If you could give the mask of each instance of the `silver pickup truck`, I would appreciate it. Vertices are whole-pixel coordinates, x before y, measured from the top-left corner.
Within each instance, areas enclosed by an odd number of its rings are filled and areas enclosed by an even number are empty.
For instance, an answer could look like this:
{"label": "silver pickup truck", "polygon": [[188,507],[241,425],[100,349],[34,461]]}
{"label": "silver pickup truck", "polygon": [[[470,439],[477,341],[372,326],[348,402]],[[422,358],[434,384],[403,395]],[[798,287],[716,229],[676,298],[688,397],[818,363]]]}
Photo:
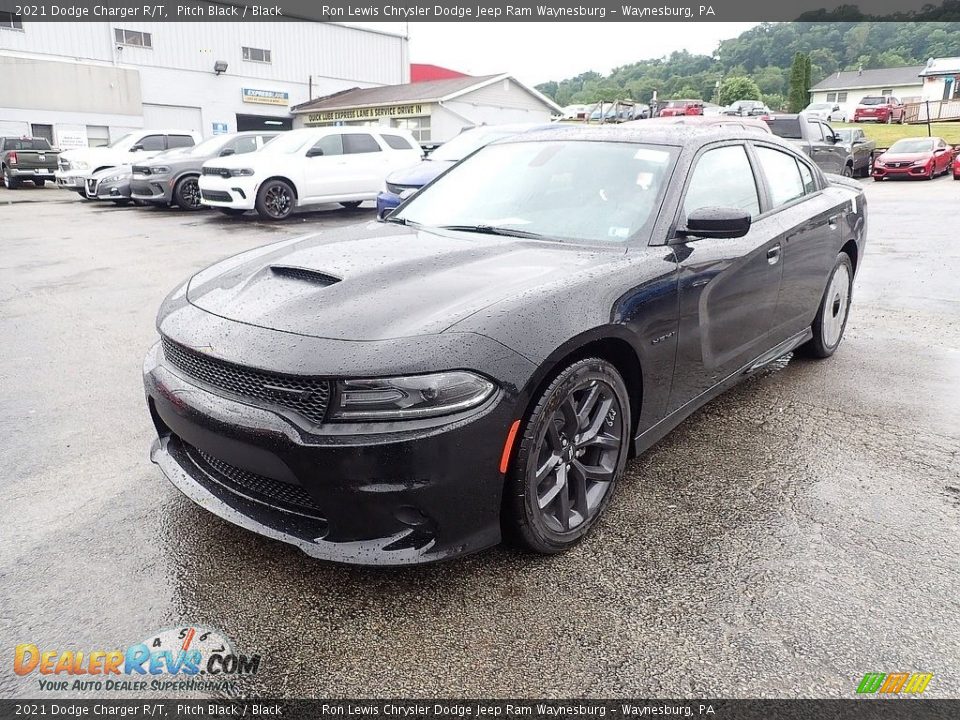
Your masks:
{"label": "silver pickup truck", "polygon": [[777,114],[765,119],[771,130],[774,134],[797,145],[823,172],[851,177],[854,173],[854,158],[852,152],[840,139],[829,124],[822,119],[802,114]]}

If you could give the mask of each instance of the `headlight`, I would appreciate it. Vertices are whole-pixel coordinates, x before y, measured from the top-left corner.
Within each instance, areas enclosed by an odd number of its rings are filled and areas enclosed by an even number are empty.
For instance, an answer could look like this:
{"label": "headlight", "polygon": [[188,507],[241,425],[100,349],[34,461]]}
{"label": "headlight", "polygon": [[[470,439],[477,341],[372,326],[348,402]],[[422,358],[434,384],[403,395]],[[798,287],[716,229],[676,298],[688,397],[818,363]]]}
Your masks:
{"label": "headlight", "polygon": [[874,166],[877,167],[882,167],[884,166],[884,162],[880,159],[876,159],[874,162]]}
{"label": "headlight", "polygon": [[150,168],[150,174],[166,174],[170,172],[170,167],[164,166],[156,166]]}
{"label": "headlight", "polygon": [[234,177],[243,176],[254,176],[254,170],[250,168],[240,168],[236,169],[230,169],[230,175]]}
{"label": "headlight", "polygon": [[73,169],[84,170],[89,168],[89,163],[85,161],[71,161],[71,165]]}
{"label": "headlight", "polygon": [[124,180],[130,175],[118,174],[109,176],[100,181],[105,184],[109,183],[113,183],[120,182]]}
{"label": "headlight", "polygon": [[344,380],[337,382],[337,390],[330,416],[334,420],[350,421],[408,419],[435,417],[454,413],[478,406],[490,397],[495,390],[494,384],[481,376],[465,371],[453,371],[426,375],[386,378]]}

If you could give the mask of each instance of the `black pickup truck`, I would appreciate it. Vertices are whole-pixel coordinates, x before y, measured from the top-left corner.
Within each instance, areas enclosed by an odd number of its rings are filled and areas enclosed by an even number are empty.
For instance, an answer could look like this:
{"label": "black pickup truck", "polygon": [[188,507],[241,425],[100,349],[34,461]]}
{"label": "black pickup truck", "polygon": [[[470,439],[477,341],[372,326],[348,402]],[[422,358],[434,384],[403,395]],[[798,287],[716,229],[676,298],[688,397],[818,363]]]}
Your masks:
{"label": "black pickup truck", "polygon": [[772,132],[776,135],[797,145],[823,172],[852,177],[854,173],[854,158],[850,149],[842,143],[828,123],[816,117],[802,114],[776,114],[765,119]]}
{"label": "black pickup truck", "polygon": [[57,168],[59,152],[53,149],[45,138],[29,137],[8,137],[0,136],[0,170],[3,186],[9,189],[17,189],[25,179],[38,187],[43,186],[46,180],[54,181],[54,174]]}

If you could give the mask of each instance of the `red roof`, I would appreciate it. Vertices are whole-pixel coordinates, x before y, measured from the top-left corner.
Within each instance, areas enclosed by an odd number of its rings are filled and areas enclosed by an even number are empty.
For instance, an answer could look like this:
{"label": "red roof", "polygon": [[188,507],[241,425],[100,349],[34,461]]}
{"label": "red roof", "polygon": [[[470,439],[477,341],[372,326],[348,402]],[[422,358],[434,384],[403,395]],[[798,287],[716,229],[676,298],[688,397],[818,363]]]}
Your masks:
{"label": "red roof", "polygon": [[439,66],[430,64],[411,63],[410,67],[411,77],[411,83],[416,83],[429,81],[449,79],[465,77],[470,77],[467,74]]}

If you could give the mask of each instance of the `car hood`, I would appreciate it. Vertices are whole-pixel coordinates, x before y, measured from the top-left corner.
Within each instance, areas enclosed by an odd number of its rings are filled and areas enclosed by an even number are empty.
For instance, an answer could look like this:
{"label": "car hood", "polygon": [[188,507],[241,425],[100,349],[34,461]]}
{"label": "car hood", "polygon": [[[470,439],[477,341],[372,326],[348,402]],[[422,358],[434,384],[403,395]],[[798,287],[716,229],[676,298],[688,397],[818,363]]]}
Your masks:
{"label": "car hood", "polygon": [[924,152],[920,153],[883,153],[878,159],[884,162],[912,162],[928,160],[932,157],[932,152]]}
{"label": "car hood", "polygon": [[422,187],[437,177],[454,164],[454,162],[441,160],[437,161],[426,160],[416,165],[398,170],[387,176],[387,182],[399,185],[415,187]]}
{"label": "car hood", "polygon": [[331,232],[324,232],[260,248],[228,259],[197,274],[188,282],[187,301],[212,314],[245,324],[313,337],[366,341],[439,333],[501,300],[549,284],[571,281],[579,274],[626,257],[624,247],[600,248],[456,232],[415,230],[393,224],[367,223]]}
{"label": "car hood", "polygon": [[91,178],[101,180],[106,177],[116,175],[132,174],[132,165],[122,165],[118,166],[113,166],[96,172],[88,176]]}

